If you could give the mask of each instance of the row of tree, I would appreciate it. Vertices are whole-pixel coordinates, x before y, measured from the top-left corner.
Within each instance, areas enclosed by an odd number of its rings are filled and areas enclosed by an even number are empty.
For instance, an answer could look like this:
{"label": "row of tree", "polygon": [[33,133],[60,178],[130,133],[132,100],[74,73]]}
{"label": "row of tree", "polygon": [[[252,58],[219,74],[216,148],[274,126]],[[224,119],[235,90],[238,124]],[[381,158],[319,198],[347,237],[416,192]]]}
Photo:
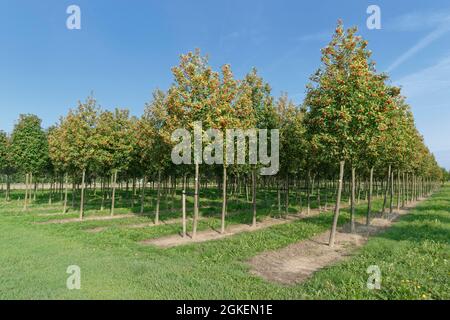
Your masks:
{"label": "row of tree", "polygon": [[159,221],[160,186],[162,179],[169,177],[182,182],[185,189],[187,176],[194,177],[194,223],[193,236],[195,237],[199,215],[200,179],[215,181],[222,191],[222,232],[225,232],[225,219],[227,212],[228,178],[245,179],[251,183],[253,206],[253,223],[256,224],[256,196],[259,186],[271,178],[258,176],[258,165],[200,165],[197,158],[192,165],[174,165],[171,160],[171,150],[176,142],[171,140],[171,133],[178,128],[192,129],[195,121],[202,121],[204,129],[213,128],[224,131],[229,128],[280,129],[280,170],[275,177],[278,187],[286,191],[288,201],[289,189],[304,180],[308,194],[314,179],[337,180],[336,205],[330,241],[332,246],[338,219],[344,178],[350,177],[351,187],[352,226],[354,226],[355,193],[357,176],[368,176],[369,184],[367,223],[370,223],[373,180],[377,178],[385,181],[385,203],[390,190],[390,211],[393,205],[394,186],[405,182],[405,173],[414,188],[428,188],[433,183],[449,178],[449,173],[439,167],[415,126],[413,116],[399,88],[390,84],[388,76],[377,72],[366,41],[356,35],[356,28],[345,30],[340,21],[331,41],[322,51],[322,63],[308,85],[304,102],[300,106],[293,103],[285,93],[276,100],[272,95],[270,85],[253,69],[241,80],[235,78],[229,65],[224,65],[219,72],[214,70],[199,50],[182,55],[179,65],[172,69],[174,82],[166,92],[159,90],[154,92],[152,101],[145,106],[144,114],[140,118],[132,117],[125,109],[102,110],[91,95],[72,110],[55,125],[44,131],[41,127],[41,122],[35,115],[22,115],[10,136],[0,133],[0,170],[7,178],[7,199],[9,192],[10,177],[19,171],[25,179],[26,189],[24,203],[25,210],[30,200],[32,182],[37,175],[52,180],[59,179],[65,187],[64,212],[67,206],[67,190],[69,181],[81,184],[80,218],[84,212],[84,189],[87,182],[100,181],[102,188],[107,184],[112,186],[111,214],[114,214],[115,190],[118,181],[133,181],[143,179],[141,212],[147,181],[156,181],[157,197],[155,220]]}

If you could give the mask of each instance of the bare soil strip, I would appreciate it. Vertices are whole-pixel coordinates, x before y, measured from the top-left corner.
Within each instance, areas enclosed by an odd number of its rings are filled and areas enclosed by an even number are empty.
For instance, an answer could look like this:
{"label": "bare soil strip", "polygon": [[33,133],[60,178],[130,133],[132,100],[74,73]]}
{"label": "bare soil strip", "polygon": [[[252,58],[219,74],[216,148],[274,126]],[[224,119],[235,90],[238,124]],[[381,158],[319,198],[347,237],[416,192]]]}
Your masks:
{"label": "bare soil strip", "polygon": [[[183,238],[180,234],[171,235],[166,237],[144,240],[139,243],[145,245],[154,245],[163,248],[167,248],[194,243],[197,243],[220,239],[232,236],[244,232],[251,232],[267,228],[272,226],[289,223],[301,219],[314,216],[319,214],[319,209],[311,209],[309,215],[305,213],[295,214],[290,214],[281,218],[267,218],[260,222],[255,227],[245,224],[237,224],[228,226],[226,230],[223,234],[218,230],[214,230],[212,229],[198,232],[194,240],[190,234]],[[320,212],[324,213],[323,208]]]}
{"label": "bare soil strip", "polygon": [[288,246],[279,250],[265,252],[253,258],[248,262],[251,268],[250,272],[269,281],[287,285],[296,284],[300,283],[311,277],[313,273],[325,267],[333,265],[349,257],[356,252],[356,250],[364,245],[371,236],[380,232],[388,228],[402,215],[407,214],[409,210],[418,204],[413,202],[409,207],[387,216],[383,218],[379,217],[373,219],[370,226],[367,226],[360,221],[356,225],[356,232],[352,234],[350,231],[350,226],[346,225],[338,230],[336,237],[336,245],[332,248],[328,246],[330,231],[325,232],[314,237]]}
{"label": "bare soil strip", "polygon": [[[318,209],[311,209],[309,214],[305,211],[301,213],[285,215],[279,218],[267,218],[260,222],[254,227],[250,225],[242,224],[232,225],[228,226],[224,234],[222,234],[217,230],[208,230],[197,232],[196,238],[192,240],[192,236],[188,235],[184,238],[179,234],[172,235],[160,238],[143,240],[140,243],[144,245],[154,245],[163,248],[167,248],[194,243],[197,243],[220,239],[244,232],[250,232],[267,228],[273,226],[288,223],[297,220],[315,216],[321,213],[327,212],[334,209],[332,207],[328,206],[326,210],[324,208]],[[347,203],[341,203],[341,209],[344,209],[348,207]]]}
{"label": "bare soil strip", "polygon": [[57,219],[41,222],[35,222],[35,224],[61,224],[77,222],[94,221],[100,221],[111,220],[122,219],[126,218],[139,217],[139,215],[131,214],[120,214],[122,215],[106,216],[96,216],[86,217],[82,219],[78,218]]}
{"label": "bare soil strip", "polygon": [[[179,218],[176,218],[167,220],[163,221],[160,221],[158,225],[153,222],[141,223],[137,224],[123,225],[118,226],[118,227],[126,229],[138,229],[157,226],[166,225],[177,224],[177,223],[181,224],[183,219]],[[104,226],[106,227],[98,227],[90,229],[86,229],[85,231],[89,233],[99,233],[104,231],[110,228],[109,226]],[[192,218],[187,218],[187,222],[192,221]],[[202,220],[205,218],[201,218],[198,220]]]}

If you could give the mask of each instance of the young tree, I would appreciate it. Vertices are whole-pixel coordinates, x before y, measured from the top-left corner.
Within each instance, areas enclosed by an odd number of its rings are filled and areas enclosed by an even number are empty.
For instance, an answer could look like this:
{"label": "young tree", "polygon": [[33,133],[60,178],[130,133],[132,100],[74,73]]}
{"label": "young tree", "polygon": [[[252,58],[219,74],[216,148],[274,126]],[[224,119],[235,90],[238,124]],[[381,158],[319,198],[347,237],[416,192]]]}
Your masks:
{"label": "young tree", "polygon": [[156,90],[153,94],[153,100],[145,106],[144,114],[136,124],[136,135],[135,139],[139,149],[141,164],[144,174],[144,185],[142,190],[141,205],[141,213],[143,213],[144,205],[146,175],[152,173],[157,175],[157,198],[155,214],[155,224],[159,223],[161,188],[161,176],[163,172],[168,166],[170,162],[171,147],[170,132],[166,124],[167,116],[166,94],[160,90]]}
{"label": "young tree", "polygon": [[[167,110],[168,116],[166,121],[168,132],[172,132],[176,129],[183,128],[193,132],[197,122],[202,120],[203,128],[214,128],[214,109],[217,91],[220,84],[219,74],[213,71],[208,64],[208,58],[201,55],[199,50],[181,56],[180,65],[171,69],[174,77],[174,82],[167,95]],[[194,150],[195,183],[194,186],[194,216],[192,238],[196,237],[199,215],[199,166],[202,162],[202,156],[198,150]]]}
{"label": "young tree", "polygon": [[290,177],[294,176],[298,173],[300,168],[304,168],[305,166],[307,147],[308,149],[307,142],[305,138],[305,129],[303,124],[304,116],[304,110],[295,105],[288,97],[285,93],[278,100],[276,104],[276,108],[278,116],[278,120],[280,129],[280,176],[284,177],[286,185],[286,195],[285,204],[286,214],[288,213],[289,205],[289,197]]}
{"label": "young tree", "polygon": [[94,98],[90,95],[85,102],[79,102],[78,108],[74,110],[70,110],[67,116],[61,119],[58,127],[54,129],[49,137],[50,148],[53,159],[57,160],[57,165],[62,168],[75,177],[81,172],[81,190],[80,213],[80,219],[84,218],[84,195],[87,170],[92,169],[96,162],[96,140],[95,130],[98,119],[99,109]]}
{"label": "young tree", "polygon": [[[250,95],[251,106],[253,110],[254,125],[256,129],[278,129],[277,116],[273,101],[273,97],[271,95],[271,87],[262,77],[258,75],[256,68],[253,68],[246,76],[243,81],[243,85],[249,89]],[[256,226],[256,209],[257,187],[257,165],[253,165],[251,169],[252,183],[253,226]]]}
{"label": "young tree", "polygon": [[311,78],[312,84],[308,85],[305,106],[309,109],[304,119],[313,154],[320,158],[339,162],[339,180],[335,211],[330,237],[330,246],[334,245],[336,229],[340,210],[340,204],[345,163],[356,159],[358,153],[358,146],[367,144],[368,130],[379,125],[369,122],[377,115],[372,115],[374,105],[371,101],[371,87],[374,77],[373,63],[369,61],[371,53],[367,49],[367,42],[355,35],[357,28],[352,28],[345,31],[341,22],[339,22],[332,40],[328,46],[322,50],[322,61],[323,65]]}
{"label": "young tree", "polygon": [[6,176],[6,193],[5,197],[6,201],[10,201],[10,178],[16,171],[13,160],[13,156],[11,146],[11,141],[9,136],[4,132],[0,130],[0,172]]}
{"label": "young tree", "polygon": [[20,115],[18,123],[15,126],[11,138],[11,149],[15,165],[22,173],[26,174],[27,179],[24,202],[24,210],[27,210],[28,201],[31,197],[31,185],[33,181],[33,175],[37,175],[41,173],[48,161],[48,144],[46,135],[41,126],[41,121],[36,115]]}
{"label": "young tree", "polygon": [[96,162],[101,174],[109,173],[112,178],[112,197],[110,214],[114,216],[115,200],[115,195],[117,180],[117,173],[126,170],[131,161],[134,139],[131,122],[128,110],[115,109],[115,112],[105,111],[100,113],[94,131],[95,138],[93,141],[93,146],[95,153]]}

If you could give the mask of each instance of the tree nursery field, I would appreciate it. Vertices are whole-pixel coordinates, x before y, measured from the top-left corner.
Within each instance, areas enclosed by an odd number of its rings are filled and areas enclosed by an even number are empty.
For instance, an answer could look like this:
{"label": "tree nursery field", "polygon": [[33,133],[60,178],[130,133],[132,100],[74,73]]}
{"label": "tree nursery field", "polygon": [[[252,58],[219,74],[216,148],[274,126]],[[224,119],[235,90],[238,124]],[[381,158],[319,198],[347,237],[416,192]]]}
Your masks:
{"label": "tree nursery field", "polygon": [[235,76],[229,63],[216,68],[199,49],[181,55],[178,64],[171,69],[171,86],[166,90],[156,90],[138,117],[125,108],[103,109],[92,94],[47,128],[35,114],[21,114],[10,132],[0,132],[0,299],[266,299],[279,300],[302,299],[400,299],[441,300],[450,299],[450,173],[439,164],[416,125],[414,115],[401,87],[394,85],[388,74],[377,71],[368,42],[359,35],[356,27],[348,28],[339,20],[329,43],[322,49],[318,69],[311,76],[301,103],[294,102],[287,93],[275,96],[270,85],[254,67],[241,77]]}

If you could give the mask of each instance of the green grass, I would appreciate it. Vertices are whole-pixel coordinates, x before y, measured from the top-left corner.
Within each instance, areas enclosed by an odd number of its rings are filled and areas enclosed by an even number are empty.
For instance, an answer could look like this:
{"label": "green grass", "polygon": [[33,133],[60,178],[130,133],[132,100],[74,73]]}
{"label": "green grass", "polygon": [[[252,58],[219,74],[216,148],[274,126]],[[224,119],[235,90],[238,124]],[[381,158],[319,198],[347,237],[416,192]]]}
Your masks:
{"label": "green grass", "polygon": [[[270,283],[249,274],[246,261],[260,252],[281,248],[329,229],[332,217],[330,213],[250,233],[244,233],[220,240],[167,249],[139,245],[137,241],[180,232],[180,225],[168,225],[139,229],[124,228],[126,224],[152,221],[152,215],[111,221],[94,221],[79,223],[39,225],[32,223],[56,218],[37,216],[43,213],[56,213],[60,211],[60,203],[48,205],[44,197],[38,198],[27,213],[21,212],[21,201],[0,202],[0,299],[294,299],[450,299],[450,186],[446,186],[403,218],[387,231],[373,238],[353,257],[339,264],[320,271],[302,285],[286,286]],[[202,210],[202,215],[209,217],[200,223],[200,230],[219,225],[220,200],[214,200],[217,195],[212,192],[201,204],[211,206]],[[230,223],[251,222],[251,205],[238,198],[231,207]],[[80,265],[82,275],[81,290],[67,290],[66,285],[68,265]],[[382,273],[382,289],[373,291],[366,288],[367,269],[371,265],[378,265]],[[259,217],[277,214],[273,193],[270,205],[264,205],[264,199],[260,199]],[[108,214],[108,210],[98,211],[98,198],[88,205],[87,215]],[[106,231],[94,234],[85,232],[87,228],[110,226]],[[179,216],[178,210],[169,210],[161,215],[163,219]],[[346,223],[350,216],[344,210],[339,223]],[[130,212],[130,208],[120,204],[117,213]],[[362,217],[365,208],[362,204],[357,210]],[[379,210],[381,200],[377,200],[374,205]],[[77,216],[75,210],[67,216]]]}

